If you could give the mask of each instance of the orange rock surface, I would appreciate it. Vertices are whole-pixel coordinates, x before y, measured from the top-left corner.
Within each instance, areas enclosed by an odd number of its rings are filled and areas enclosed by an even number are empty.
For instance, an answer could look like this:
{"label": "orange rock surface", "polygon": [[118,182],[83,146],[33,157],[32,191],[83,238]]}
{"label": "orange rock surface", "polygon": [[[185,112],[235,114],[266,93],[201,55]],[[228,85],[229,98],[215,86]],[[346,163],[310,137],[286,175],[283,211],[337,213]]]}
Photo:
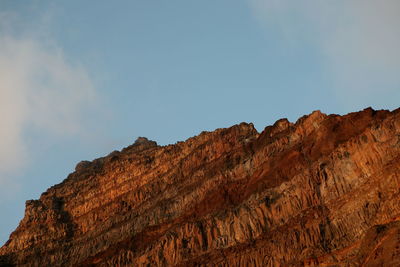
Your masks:
{"label": "orange rock surface", "polygon": [[367,110],[342,116],[323,114],[317,111],[301,118],[294,124],[283,118],[259,134],[251,124],[242,123],[229,128],[206,132],[174,145],[162,146],[141,137],[131,146],[90,162],[85,161],[78,164],[75,171],[61,183],[50,188],[37,200],[26,201],[25,216],[6,244],[0,250],[0,266],[400,266],[400,109],[391,112]]}

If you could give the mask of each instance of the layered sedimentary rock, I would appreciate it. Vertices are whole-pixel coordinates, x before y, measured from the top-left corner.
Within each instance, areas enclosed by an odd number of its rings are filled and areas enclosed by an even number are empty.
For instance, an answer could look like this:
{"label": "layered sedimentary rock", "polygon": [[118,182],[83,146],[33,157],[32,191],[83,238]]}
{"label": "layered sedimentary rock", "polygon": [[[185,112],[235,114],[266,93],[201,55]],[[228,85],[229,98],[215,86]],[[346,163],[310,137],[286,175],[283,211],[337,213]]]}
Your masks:
{"label": "layered sedimentary rock", "polygon": [[241,123],[230,128],[207,132],[174,145],[159,146],[154,142],[141,137],[131,146],[91,162],[85,161],[78,164],[75,171],[61,183],[50,188],[37,200],[26,201],[25,216],[6,244],[0,250],[0,265],[21,266],[400,266],[400,109],[392,112],[367,110],[342,116],[323,114],[317,111],[292,123],[285,119],[280,120],[259,134],[251,124]]}

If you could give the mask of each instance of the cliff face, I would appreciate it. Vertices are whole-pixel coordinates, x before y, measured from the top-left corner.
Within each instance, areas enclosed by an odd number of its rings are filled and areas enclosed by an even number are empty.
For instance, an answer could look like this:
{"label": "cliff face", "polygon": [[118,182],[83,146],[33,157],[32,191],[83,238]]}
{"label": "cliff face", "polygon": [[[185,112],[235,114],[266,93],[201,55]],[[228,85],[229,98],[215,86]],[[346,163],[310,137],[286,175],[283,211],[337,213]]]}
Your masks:
{"label": "cliff face", "polygon": [[259,134],[252,125],[243,123],[230,128],[207,132],[174,145],[160,146],[144,138],[139,138],[135,144],[92,162],[82,162],[77,165],[76,171],[61,183],[48,189],[38,200],[27,201],[25,216],[6,244],[0,250],[0,265],[35,266],[378,266],[400,266],[400,109],[392,112],[367,110],[342,116],[314,112],[292,124],[283,118]]}

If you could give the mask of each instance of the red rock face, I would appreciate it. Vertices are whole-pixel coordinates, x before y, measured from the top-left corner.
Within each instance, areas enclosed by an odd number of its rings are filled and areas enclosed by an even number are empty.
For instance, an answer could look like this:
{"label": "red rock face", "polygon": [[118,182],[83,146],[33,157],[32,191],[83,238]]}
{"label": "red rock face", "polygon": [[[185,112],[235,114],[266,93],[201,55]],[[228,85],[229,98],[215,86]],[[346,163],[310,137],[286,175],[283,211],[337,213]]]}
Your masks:
{"label": "red rock face", "polygon": [[367,109],[361,112],[340,116],[315,112],[299,119],[295,124],[282,119],[259,134],[252,125],[243,123],[230,128],[207,132],[174,145],[160,146],[142,137],[133,145],[92,162],[81,162],[67,179],[43,193],[39,200],[27,201],[25,216],[6,244],[0,250],[0,265],[33,266],[400,266],[400,109],[392,112]]}

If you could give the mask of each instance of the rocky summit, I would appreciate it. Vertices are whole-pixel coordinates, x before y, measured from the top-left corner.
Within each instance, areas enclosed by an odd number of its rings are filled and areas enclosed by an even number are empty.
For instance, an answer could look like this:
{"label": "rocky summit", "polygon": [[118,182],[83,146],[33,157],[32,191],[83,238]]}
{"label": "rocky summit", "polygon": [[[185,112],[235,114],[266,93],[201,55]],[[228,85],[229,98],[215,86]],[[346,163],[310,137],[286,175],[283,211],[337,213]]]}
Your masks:
{"label": "rocky summit", "polygon": [[0,251],[0,266],[400,266],[400,109],[392,111],[376,111],[371,108],[345,115],[325,115],[317,110],[294,123],[282,118],[259,134],[252,124],[242,123],[229,128],[206,132],[174,145],[162,146],[143,137],[130,146],[93,161],[82,161],[63,182],[50,188],[36,200],[27,200],[24,218]]}

